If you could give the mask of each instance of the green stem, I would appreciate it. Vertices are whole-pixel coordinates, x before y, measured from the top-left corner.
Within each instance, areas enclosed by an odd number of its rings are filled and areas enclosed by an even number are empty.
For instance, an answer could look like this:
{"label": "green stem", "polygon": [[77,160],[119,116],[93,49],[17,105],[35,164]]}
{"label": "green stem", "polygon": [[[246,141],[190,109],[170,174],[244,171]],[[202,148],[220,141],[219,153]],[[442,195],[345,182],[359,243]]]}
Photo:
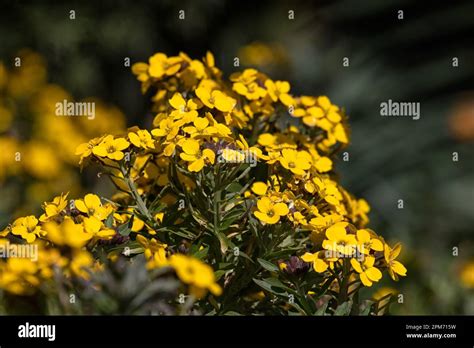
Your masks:
{"label": "green stem", "polygon": [[221,197],[220,180],[221,180],[220,175],[220,168],[219,164],[217,164],[215,174],[215,178],[213,200],[214,225],[214,232],[217,234],[219,231],[220,218],[219,214]]}
{"label": "green stem", "polygon": [[338,298],[339,305],[347,301],[348,293],[348,289],[350,270],[350,266],[349,261],[346,257],[343,261],[342,274],[342,280],[340,284],[339,299]]}
{"label": "green stem", "polygon": [[154,227],[155,223],[155,222],[144,202],[137,190],[135,185],[133,181],[129,176],[127,172],[123,166],[121,164],[120,169],[121,171],[125,181],[131,192],[133,197],[135,200],[137,204],[138,209],[142,215],[143,215],[150,221]]}
{"label": "green stem", "polygon": [[299,280],[297,280],[293,282],[299,295],[300,295],[301,304],[304,310],[307,315],[311,315],[311,309],[307,300],[305,292],[301,288],[299,282]]}

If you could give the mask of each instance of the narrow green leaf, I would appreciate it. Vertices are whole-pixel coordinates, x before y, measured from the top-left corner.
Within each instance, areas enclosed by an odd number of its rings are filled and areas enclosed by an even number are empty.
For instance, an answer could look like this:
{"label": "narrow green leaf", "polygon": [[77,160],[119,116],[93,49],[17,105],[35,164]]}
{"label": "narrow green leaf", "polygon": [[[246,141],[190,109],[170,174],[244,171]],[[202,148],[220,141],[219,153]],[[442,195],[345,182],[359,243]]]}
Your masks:
{"label": "narrow green leaf", "polygon": [[257,260],[262,267],[267,270],[271,272],[278,272],[279,270],[277,266],[270,262],[260,258],[257,259]]}
{"label": "narrow green leaf", "polygon": [[236,182],[233,182],[228,185],[227,186],[225,189],[227,192],[235,193],[238,192],[242,189],[242,185]]}
{"label": "narrow green leaf", "polygon": [[133,214],[129,221],[123,224],[118,227],[118,233],[123,236],[127,236],[130,234],[133,223],[134,217],[134,215]]}
{"label": "narrow green leaf", "polygon": [[108,228],[112,228],[113,226],[113,216],[114,212],[110,213],[105,222],[105,226]]}
{"label": "narrow green leaf", "polygon": [[275,286],[273,286],[266,281],[264,280],[253,279],[254,282],[265,290],[266,290],[269,292],[279,296],[283,296],[281,295],[287,296],[287,292],[280,288]]}

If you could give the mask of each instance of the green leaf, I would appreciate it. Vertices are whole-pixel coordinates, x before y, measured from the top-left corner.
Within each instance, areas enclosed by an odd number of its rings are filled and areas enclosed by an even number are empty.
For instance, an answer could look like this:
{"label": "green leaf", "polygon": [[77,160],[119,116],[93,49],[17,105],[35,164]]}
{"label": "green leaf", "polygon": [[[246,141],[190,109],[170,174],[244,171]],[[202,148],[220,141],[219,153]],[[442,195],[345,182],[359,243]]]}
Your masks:
{"label": "green leaf", "polygon": [[113,226],[113,216],[114,212],[110,213],[105,222],[105,226],[108,228],[112,228]]}
{"label": "green leaf", "polygon": [[375,302],[373,301],[368,300],[364,301],[366,305],[365,306],[360,312],[359,315],[362,316],[366,316],[370,315],[373,305]]}
{"label": "green leaf", "polygon": [[134,215],[133,214],[129,221],[119,226],[118,227],[118,233],[123,236],[127,236],[130,234],[133,223],[134,217]]}
{"label": "green leaf", "polygon": [[186,239],[193,239],[195,236],[195,234],[185,229],[180,229],[180,230],[173,231],[175,230],[169,230],[170,233],[177,235]]}
{"label": "green leaf", "polygon": [[352,301],[348,300],[350,301],[345,302],[338,306],[334,312],[334,315],[337,316],[342,316],[349,315],[350,312],[352,307]]}
{"label": "green leaf", "polygon": [[325,315],[329,302],[328,301],[324,303],[314,314],[314,315],[321,316]]}
{"label": "green leaf", "polygon": [[264,280],[253,279],[254,282],[258,285],[265,290],[266,290],[269,292],[277,295],[280,296],[284,295],[285,297],[287,294],[287,292],[282,289],[278,287],[273,286],[266,281]]}
{"label": "green leaf", "polygon": [[[290,293],[297,297],[299,296],[297,292],[283,284],[279,279],[275,278],[266,278],[262,280],[254,279],[253,279],[256,284],[269,291],[276,294],[288,296],[288,293]],[[284,291],[278,291],[278,289],[282,290]]]}
{"label": "green leaf", "polygon": [[225,254],[229,247],[229,246],[232,247],[233,245],[226,235],[222,233],[217,231],[216,234],[218,239],[220,243],[220,249],[222,254]]}
{"label": "green leaf", "polygon": [[280,248],[285,248],[291,246],[293,243],[293,237],[292,235],[288,235],[278,246]]}
{"label": "green leaf", "polygon": [[241,188],[242,190],[242,185],[236,182],[233,182],[231,183],[224,189],[228,192],[237,193],[235,192],[240,192]]}
{"label": "green leaf", "polygon": [[278,272],[279,270],[279,268],[277,266],[270,262],[260,258],[257,259],[257,260],[262,267],[267,270],[271,272]]}
{"label": "green leaf", "polygon": [[275,259],[284,258],[293,254],[299,251],[301,249],[297,248],[290,248],[282,250],[281,250],[269,253],[264,256],[266,260],[267,259]]}
{"label": "green leaf", "polygon": [[[295,302],[291,303],[289,303],[289,305],[296,309],[300,315],[306,315],[305,311]],[[297,315],[299,314],[295,313],[289,312],[289,315]]]}
{"label": "green leaf", "polygon": [[205,247],[207,248],[204,248],[200,250],[199,250],[195,253],[193,255],[195,258],[202,259],[207,256],[209,249],[209,247]]}
{"label": "green leaf", "polygon": [[224,231],[228,229],[230,225],[237,221],[242,217],[245,212],[240,209],[235,208],[229,213],[225,215],[219,227],[219,230]]}
{"label": "green leaf", "polygon": [[215,272],[214,273],[215,277],[217,281],[228,271],[226,270],[219,270]]}

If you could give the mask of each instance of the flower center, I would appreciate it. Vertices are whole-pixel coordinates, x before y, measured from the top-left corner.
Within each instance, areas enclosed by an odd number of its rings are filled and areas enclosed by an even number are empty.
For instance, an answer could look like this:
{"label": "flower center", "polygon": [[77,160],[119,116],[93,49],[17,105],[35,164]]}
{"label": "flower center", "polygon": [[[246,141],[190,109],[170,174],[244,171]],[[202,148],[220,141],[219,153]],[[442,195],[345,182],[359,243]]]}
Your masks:
{"label": "flower center", "polygon": [[111,147],[108,147],[107,151],[109,152],[107,153],[114,153],[115,152],[115,148],[113,146],[109,146]]}
{"label": "flower center", "polygon": [[270,217],[272,217],[276,214],[275,213],[273,210],[269,210],[271,211],[268,211],[267,215]]}
{"label": "flower center", "polygon": [[289,162],[288,165],[290,168],[295,168],[296,166],[294,162]]}

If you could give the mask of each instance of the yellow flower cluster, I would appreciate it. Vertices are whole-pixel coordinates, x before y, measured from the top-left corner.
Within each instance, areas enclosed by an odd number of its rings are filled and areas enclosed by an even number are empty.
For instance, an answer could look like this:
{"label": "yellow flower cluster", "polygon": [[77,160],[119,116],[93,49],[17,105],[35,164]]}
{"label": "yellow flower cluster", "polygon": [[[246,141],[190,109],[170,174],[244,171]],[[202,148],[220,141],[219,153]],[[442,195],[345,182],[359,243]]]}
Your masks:
{"label": "yellow flower cluster", "polygon": [[116,208],[111,203],[102,204],[98,196],[89,193],[82,199],[75,200],[68,204],[66,193],[54,198],[52,202],[45,202],[43,206],[44,213],[38,219],[34,216],[29,216],[18,218],[1,232],[2,241],[12,240],[18,245],[31,245],[38,248],[38,262],[34,262],[31,258],[7,258],[0,268],[0,284],[4,284],[8,291],[12,285],[14,293],[29,293],[33,289],[23,284],[38,285],[41,279],[49,279],[54,272],[54,266],[62,269],[66,275],[88,278],[88,269],[93,267],[94,259],[89,250],[101,240],[111,240],[116,234],[112,224],[109,228],[105,225],[107,217],[115,212]]}
{"label": "yellow flower cluster", "polygon": [[[231,74],[227,81],[215,65],[214,56],[208,52],[202,60],[192,59],[183,53],[170,57],[162,53],[155,54],[146,62],[136,63],[132,68],[144,92],[151,92],[155,117],[149,130],[132,127],[121,133],[109,132],[79,145],[75,152],[81,166],[94,163],[101,165],[119,191],[105,204],[92,193],[68,206],[65,194],[44,205],[45,213],[39,218],[28,216],[14,221],[3,233],[19,237],[29,244],[38,239],[47,241],[62,251],[77,253],[80,265],[65,265],[73,274],[80,275],[85,266],[91,268],[95,259],[89,251],[109,241],[114,248],[104,248],[110,259],[115,259],[121,253],[131,257],[143,253],[149,270],[171,268],[196,299],[202,299],[208,294],[225,297],[227,292],[237,297],[213,304],[215,312],[225,312],[225,306],[236,301],[242,284],[249,286],[252,279],[270,293],[273,288],[259,278],[267,271],[280,270],[278,283],[285,281],[287,290],[297,287],[285,276],[305,273],[310,265],[325,279],[337,282],[329,287],[333,293],[339,292],[338,302],[347,300],[349,281],[369,287],[382,278],[385,269],[395,281],[408,271],[397,259],[401,249],[400,243],[390,247],[383,238],[367,227],[370,207],[365,200],[356,198],[340,185],[334,172],[334,160],[337,152],[350,142],[345,112],[324,96],[294,96],[289,81],[275,81],[253,68]],[[302,298],[299,310],[312,314],[312,307]],[[322,283],[313,283],[306,293],[315,294]],[[257,260],[264,269],[255,267]],[[287,262],[276,257],[289,257]]]}
{"label": "yellow flower cluster", "polygon": [[148,260],[147,267],[151,269],[168,266],[173,268],[181,281],[190,287],[189,292],[198,298],[202,298],[208,291],[217,296],[222,293],[222,289],[215,281],[214,272],[210,266],[195,258],[182,254],[177,253],[167,257],[167,245],[160,242],[154,238],[148,239],[141,235],[137,235],[137,241],[143,246],[145,256]]}
{"label": "yellow flower cluster", "polygon": [[[136,63],[131,70],[142,84],[142,91],[156,91],[152,98],[156,114],[151,131],[135,129],[122,137],[107,136],[82,145],[77,149],[82,161],[92,155],[102,161],[108,159],[120,161],[127,149],[137,155],[135,164],[142,163],[137,169],[134,164],[133,177],[141,176],[160,186],[166,186],[170,180],[166,167],[170,165],[170,160],[179,164],[181,181],[211,165],[217,165],[218,160],[244,162],[250,154],[266,166],[269,174],[267,182],[254,182],[251,190],[245,192],[245,199],[255,200],[254,215],[264,226],[289,221],[295,229],[307,230],[319,251],[305,254],[303,259],[314,264],[315,271],[322,272],[347,258],[364,285],[369,286],[382,278],[380,270],[387,268],[393,279],[406,274],[406,270],[396,259],[400,247],[391,248],[371,230],[367,229],[369,206],[365,200],[355,198],[337,183],[333,174],[333,149],[349,143],[349,133],[344,112],[326,97],[293,96],[288,81],[274,81],[254,68],[231,74],[229,83],[222,79],[222,72],[215,66],[213,54],[208,53],[202,61],[190,59],[184,52],[172,57],[159,53],[151,57],[147,63]],[[141,192],[149,191],[151,186],[145,186]],[[365,257],[355,258],[358,253]],[[337,248],[340,242],[344,249]],[[335,256],[326,256],[335,251]]]}

